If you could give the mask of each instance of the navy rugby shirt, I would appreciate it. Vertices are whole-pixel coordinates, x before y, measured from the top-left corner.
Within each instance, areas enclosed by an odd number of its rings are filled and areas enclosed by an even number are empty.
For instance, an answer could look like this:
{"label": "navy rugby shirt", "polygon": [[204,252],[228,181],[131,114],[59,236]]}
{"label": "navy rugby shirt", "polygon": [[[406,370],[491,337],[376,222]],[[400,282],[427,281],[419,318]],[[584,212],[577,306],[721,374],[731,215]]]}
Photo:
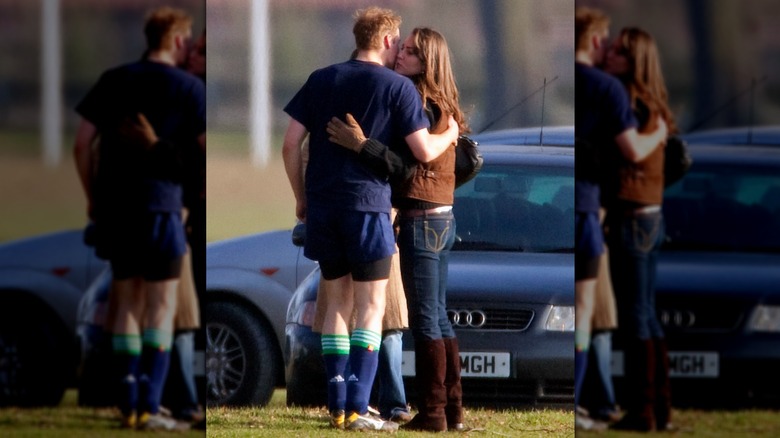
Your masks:
{"label": "navy rugby shirt", "polygon": [[367,138],[372,138],[387,145],[405,145],[404,137],[421,129],[429,129],[430,123],[424,111],[421,98],[411,80],[381,65],[357,60],[351,60],[315,71],[283,110],[294,119],[306,127],[310,134],[309,145],[309,159],[306,171],[306,187],[307,203],[323,207],[334,207],[369,212],[389,212],[391,208],[390,199],[390,187],[386,178],[376,176],[370,169],[359,162],[356,153],[330,142],[326,130],[327,122],[334,116],[344,120],[347,113],[351,113],[361,126]]}
{"label": "navy rugby shirt", "polygon": [[118,134],[116,128],[125,116],[142,112],[152,125],[158,137],[165,139],[178,147],[198,148],[197,137],[206,130],[205,84],[198,78],[178,68],[153,61],[142,60],[106,71],[95,85],[76,107],[77,113],[96,126],[100,134],[99,165],[96,184],[93,190],[96,206],[99,210],[122,214],[135,211],[177,212],[182,210],[182,182],[156,178],[144,173],[144,155],[139,149],[126,145]]}
{"label": "navy rugby shirt", "polygon": [[[596,68],[575,62],[575,136],[588,142],[596,151],[600,160],[604,160],[611,153],[609,149],[617,147],[614,138],[627,129],[637,127],[637,122],[632,111],[626,90],[618,79]],[[600,204],[599,182],[591,179],[585,179],[576,176],[588,173],[583,169],[575,168],[575,210],[581,212],[598,212]]]}

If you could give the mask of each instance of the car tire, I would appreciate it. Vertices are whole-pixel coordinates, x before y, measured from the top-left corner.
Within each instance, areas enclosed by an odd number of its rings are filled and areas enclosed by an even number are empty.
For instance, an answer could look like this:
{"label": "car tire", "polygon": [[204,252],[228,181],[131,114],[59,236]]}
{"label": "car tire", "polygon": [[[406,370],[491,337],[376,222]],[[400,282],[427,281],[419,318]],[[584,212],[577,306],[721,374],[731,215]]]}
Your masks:
{"label": "car tire", "polygon": [[236,406],[265,406],[273,394],[280,369],[280,354],[272,331],[265,321],[257,318],[245,308],[235,303],[221,302],[209,302],[205,308],[206,332],[206,356],[207,404],[211,406],[219,405]]}
{"label": "car tire", "polygon": [[34,299],[13,294],[15,298],[0,302],[0,382],[2,386],[0,393],[0,406],[55,406],[59,404],[70,381],[75,374],[75,347],[65,328],[52,311]]}

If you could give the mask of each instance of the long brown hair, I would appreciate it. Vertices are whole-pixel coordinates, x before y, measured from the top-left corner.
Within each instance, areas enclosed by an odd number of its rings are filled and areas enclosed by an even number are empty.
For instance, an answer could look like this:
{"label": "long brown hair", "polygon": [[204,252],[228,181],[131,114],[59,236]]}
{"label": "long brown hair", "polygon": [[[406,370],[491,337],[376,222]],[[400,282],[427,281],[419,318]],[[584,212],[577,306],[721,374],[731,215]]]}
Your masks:
{"label": "long brown hair", "polygon": [[420,73],[411,78],[415,84],[417,89],[421,95],[423,102],[431,101],[439,107],[444,115],[452,114],[459,127],[461,133],[471,132],[459,105],[459,95],[450,60],[450,54],[446,40],[440,33],[429,28],[420,27],[412,30],[412,36],[415,54],[420,60],[424,70]]}
{"label": "long brown hair", "polygon": [[647,130],[651,131],[655,129],[657,115],[661,114],[668,127],[669,133],[677,132],[673,115],[668,105],[668,95],[661,67],[659,52],[652,36],[644,30],[634,27],[628,27],[622,29],[618,38],[620,49],[629,61],[629,72],[621,78],[629,93],[632,107],[636,108],[637,100],[641,100],[648,108],[650,112],[650,118],[648,122]]}

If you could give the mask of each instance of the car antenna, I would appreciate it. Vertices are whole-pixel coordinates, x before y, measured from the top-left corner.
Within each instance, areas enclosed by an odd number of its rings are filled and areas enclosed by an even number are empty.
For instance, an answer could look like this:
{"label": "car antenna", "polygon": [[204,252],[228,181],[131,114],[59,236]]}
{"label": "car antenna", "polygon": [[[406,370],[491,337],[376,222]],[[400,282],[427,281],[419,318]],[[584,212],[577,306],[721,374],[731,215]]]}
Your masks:
{"label": "car antenna", "polygon": [[688,130],[689,133],[694,131],[699,128],[723,110],[733,104],[733,102],[746,93],[750,93],[750,108],[749,115],[748,138],[748,145],[752,142],[753,109],[754,103],[754,96],[755,88],[761,83],[767,80],[768,76],[765,75],[757,79],[755,77],[751,79],[751,84],[745,89],[738,92],[727,101],[709,114],[698,121]]}
{"label": "car antenna", "polygon": [[543,85],[532,92],[526,96],[519,102],[504,112],[498,117],[483,127],[478,133],[482,133],[489,128],[498,121],[504,117],[509,113],[526,102],[529,99],[535,95],[540,91],[544,92],[548,84],[553,82],[559,78],[556,76],[547,83],[546,77]]}
{"label": "car antenna", "polygon": [[[750,97],[749,111],[748,122],[748,135],[747,144],[752,144],[752,133],[753,127],[754,107],[755,103],[754,98],[756,85],[756,77],[751,78]],[[763,77],[766,78],[766,76]]]}
{"label": "car antenna", "polygon": [[542,146],[543,142],[544,115],[545,99],[546,91],[547,79],[545,76],[542,91],[542,102],[541,117],[540,128],[539,145]]}

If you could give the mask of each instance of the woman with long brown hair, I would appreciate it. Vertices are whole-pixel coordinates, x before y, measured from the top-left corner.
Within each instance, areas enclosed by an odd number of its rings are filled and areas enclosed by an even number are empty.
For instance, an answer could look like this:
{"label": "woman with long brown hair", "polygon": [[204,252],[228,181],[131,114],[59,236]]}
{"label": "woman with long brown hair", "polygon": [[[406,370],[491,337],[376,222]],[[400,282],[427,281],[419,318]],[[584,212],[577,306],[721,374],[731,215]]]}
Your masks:
{"label": "woman with long brown hair", "polygon": [[[398,175],[390,175],[393,186],[393,205],[398,211],[398,242],[403,282],[408,304],[410,326],[415,342],[415,363],[419,413],[403,429],[427,431],[463,430],[462,392],[460,380],[460,362],[458,342],[446,311],[446,290],[449,254],[455,238],[455,221],[452,212],[455,184],[455,146],[451,146],[439,156],[426,163],[415,161],[405,145],[386,146],[373,140],[366,141],[358,124],[348,115],[348,126],[336,120],[328,126],[332,141],[359,152],[362,160],[373,169],[383,169],[392,174],[390,159],[401,160],[408,171],[400,170]],[[459,96],[452,69],[449,50],[445,38],[438,32],[428,28],[415,28],[402,44],[396,60],[395,71],[411,79],[420,93],[431,123],[431,133],[444,132],[451,116],[458,125],[460,133],[470,132],[459,103]]]}
{"label": "woman with long brown hair", "polygon": [[[623,403],[627,413],[615,426],[616,428],[646,431],[671,429],[671,403],[668,352],[663,330],[656,314],[655,285],[657,258],[665,233],[661,208],[664,186],[664,148],[662,142],[644,160],[633,162],[616,156],[616,171],[602,189],[602,196],[608,212],[606,225],[612,277],[618,307],[619,323],[618,336],[622,337],[625,353],[627,400]],[[619,78],[626,87],[641,133],[655,131],[660,116],[666,124],[670,133],[676,132],[673,115],[670,110],[657,47],[650,33],[635,27],[623,28],[606,55],[605,70]]]}

